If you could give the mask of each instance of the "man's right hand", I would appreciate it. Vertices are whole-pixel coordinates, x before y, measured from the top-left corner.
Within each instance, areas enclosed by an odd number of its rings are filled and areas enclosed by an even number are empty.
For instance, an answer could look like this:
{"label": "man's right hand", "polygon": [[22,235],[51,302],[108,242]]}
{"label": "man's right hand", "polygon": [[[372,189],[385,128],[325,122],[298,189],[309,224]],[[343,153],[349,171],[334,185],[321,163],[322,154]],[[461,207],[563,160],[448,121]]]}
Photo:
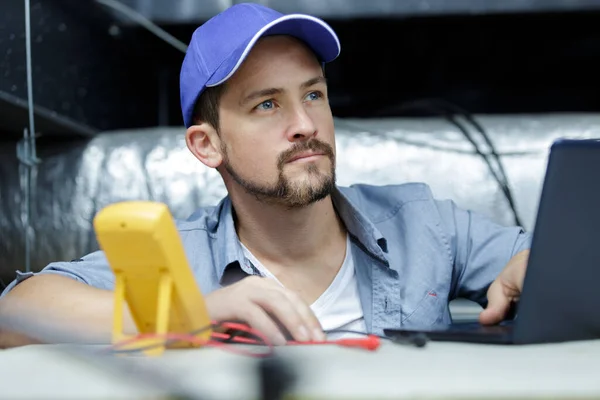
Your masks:
{"label": "man's right hand", "polygon": [[236,283],[208,294],[205,299],[206,305],[211,319],[218,321],[242,320],[263,334],[276,345],[283,345],[286,341],[284,334],[278,326],[279,322],[297,341],[318,340],[325,340],[325,336],[318,320],[308,305],[296,294],[284,288],[271,279],[252,276],[243,279]]}

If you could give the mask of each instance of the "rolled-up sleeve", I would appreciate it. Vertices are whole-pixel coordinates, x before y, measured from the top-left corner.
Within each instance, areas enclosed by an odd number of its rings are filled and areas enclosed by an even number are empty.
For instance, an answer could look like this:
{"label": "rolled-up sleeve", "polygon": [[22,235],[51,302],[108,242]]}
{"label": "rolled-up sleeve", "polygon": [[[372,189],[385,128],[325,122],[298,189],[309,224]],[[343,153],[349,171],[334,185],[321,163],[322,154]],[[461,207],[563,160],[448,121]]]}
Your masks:
{"label": "rolled-up sleeve", "polygon": [[100,289],[111,290],[114,288],[114,274],[110,268],[103,252],[99,251],[89,254],[79,259],[73,260],[69,262],[52,262],[39,272],[26,272],[16,271],[16,277],[5,289],[0,296],[4,296],[17,285],[25,280],[37,275],[50,274],[54,274],[64,276],[76,280],[80,282]]}
{"label": "rolled-up sleeve", "polygon": [[450,248],[453,256],[453,265],[451,298],[461,297],[477,302],[484,308],[487,304],[487,289],[504,268],[512,257],[522,251],[529,249],[531,245],[532,235],[519,226],[503,226],[480,214],[457,207],[453,201],[446,201],[438,201],[438,208],[444,225],[444,229],[449,239]]}

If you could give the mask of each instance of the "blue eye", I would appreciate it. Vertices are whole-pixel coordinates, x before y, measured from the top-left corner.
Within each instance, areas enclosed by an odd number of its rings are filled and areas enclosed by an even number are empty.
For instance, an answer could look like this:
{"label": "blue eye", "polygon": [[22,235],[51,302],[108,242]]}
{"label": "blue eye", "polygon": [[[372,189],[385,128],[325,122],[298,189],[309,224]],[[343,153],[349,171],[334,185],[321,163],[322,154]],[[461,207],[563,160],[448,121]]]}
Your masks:
{"label": "blue eye", "polygon": [[274,104],[272,100],[266,100],[258,105],[256,108],[258,109],[267,110],[274,108]]}
{"label": "blue eye", "polygon": [[322,98],[322,94],[319,92],[315,92],[317,91],[313,92],[312,92],[307,95],[307,99],[311,101],[317,100],[321,98]]}

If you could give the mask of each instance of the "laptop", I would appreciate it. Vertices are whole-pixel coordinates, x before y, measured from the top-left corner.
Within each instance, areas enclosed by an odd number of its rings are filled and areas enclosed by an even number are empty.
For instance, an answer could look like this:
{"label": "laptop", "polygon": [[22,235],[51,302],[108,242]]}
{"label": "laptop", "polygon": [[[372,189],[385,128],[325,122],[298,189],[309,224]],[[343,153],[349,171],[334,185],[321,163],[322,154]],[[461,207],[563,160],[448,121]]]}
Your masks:
{"label": "laptop", "polygon": [[500,344],[533,344],[595,339],[600,338],[600,139],[560,139],[552,143],[534,229],[529,261],[520,300],[516,307],[514,318],[492,326],[483,326],[476,322],[463,322],[423,328],[385,329],[384,334],[390,338],[405,341],[413,337],[425,337],[430,340]]}

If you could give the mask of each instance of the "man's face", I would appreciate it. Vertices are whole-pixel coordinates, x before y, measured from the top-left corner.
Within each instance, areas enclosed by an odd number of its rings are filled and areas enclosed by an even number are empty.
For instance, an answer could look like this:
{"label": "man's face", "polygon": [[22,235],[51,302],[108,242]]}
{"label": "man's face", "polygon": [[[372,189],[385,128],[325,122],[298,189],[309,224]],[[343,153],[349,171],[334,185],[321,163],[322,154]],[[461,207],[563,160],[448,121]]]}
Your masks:
{"label": "man's face", "polygon": [[227,87],[220,101],[220,135],[223,158],[222,172],[226,182],[232,185],[237,185],[262,201],[293,207],[302,207],[328,196],[335,185],[335,152],[334,125],[327,95],[327,88],[321,67],[313,53],[297,40],[283,36],[274,36],[261,39],[252,50],[240,68],[227,82]]}

